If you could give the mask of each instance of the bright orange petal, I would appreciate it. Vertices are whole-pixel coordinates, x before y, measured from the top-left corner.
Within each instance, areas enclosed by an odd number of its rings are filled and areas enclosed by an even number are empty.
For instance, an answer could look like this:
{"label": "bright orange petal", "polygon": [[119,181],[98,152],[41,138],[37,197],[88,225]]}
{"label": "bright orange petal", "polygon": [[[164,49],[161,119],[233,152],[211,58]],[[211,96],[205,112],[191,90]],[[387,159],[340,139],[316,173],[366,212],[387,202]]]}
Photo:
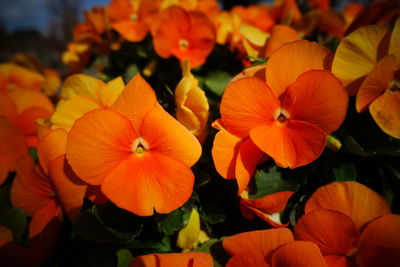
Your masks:
{"label": "bright orange petal", "polygon": [[251,129],[272,121],[275,113],[279,106],[277,99],[269,87],[263,81],[256,78],[244,78],[234,81],[228,85],[222,98],[220,109],[221,113],[222,119],[228,131],[242,138],[247,137]]}
{"label": "bright orange petal", "polygon": [[141,216],[152,216],[155,210],[159,213],[168,213],[182,206],[189,198],[193,190],[194,176],[190,168],[179,161],[162,154],[150,151],[144,151],[143,156],[133,155],[123,161],[115,168],[114,168],[104,180],[100,190],[114,203],[119,207],[127,210]]}
{"label": "bright orange petal", "polygon": [[266,77],[267,83],[276,95],[279,96],[297,79],[299,75],[307,71],[315,69],[321,70],[325,69],[329,70],[331,65],[332,53],[324,47],[318,44],[304,40],[297,40],[283,45],[272,54],[267,64],[266,71]]}
{"label": "bright orange petal", "polygon": [[292,196],[293,192],[289,191],[282,191],[257,199],[250,200],[250,199],[241,198],[240,202],[250,211],[255,214],[263,220],[267,222],[274,227],[278,227],[287,226],[282,224],[280,220],[280,215],[279,213],[283,211],[286,207],[286,205],[290,197]]}
{"label": "bright orange petal", "polygon": [[182,125],[164,110],[161,106],[157,104],[156,107],[151,110],[143,120],[142,126],[140,129],[140,135],[148,144],[151,152],[152,151],[163,154],[173,159],[178,160],[187,166],[190,167],[195,164],[200,157],[202,149],[200,144],[196,138]]}
{"label": "bright orange petal", "polygon": [[34,167],[32,159],[28,156],[27,156],[19,160],[17,167],[17,174],[14,180],[11,191],[11,201],[14,207],[21,208],[26,212],[28,216],[31,216],[38,210],[42,207],[46,206],[48,203],[53,201],[53,195],[51,186],[49,181],[44,177],[38,173]]}
{"label": "bright orange petal", "polygon": [[43,85],[43,91],[44,91],[46,95],[51,96],[55,95],[57,92],[61,84],[61,80],[59,75],[55,70],[48,68],[43,68],[43,70],[45,77],[45,81]]}
{"label": "bright orange petal", "polygon": [[117,99],[111,108],[124,115],[131,120],[134,127],[137,132],[139,131],[143,119],[147,113],[155,107],[157,101],[155,93],[149,84],[137,73],[127,85],[125,89]]}
{"label": "bright orange petal", "polygon": [[134,141],[138,136],[127,118],[112,110],[106,109],[99,109],[86,113],[84,116],[77,120],[68,135],[67,150],[66,156],[68,161],[72,168],[81,179],[90,184],[96,185],[100,185],[105,177],[122,161],[130,156],[132,152],[132,146]]}
{"label": "bright orange petal", "polygon": [[389,215],[385,215],[372,221],[366,227],[361,236],[359,250],[357,254],[357,258],[362,266],[397,266],[400,260],[400,215],[391,214]]}
{"label": "bright orange petal", "polygon": [[308,164],[317,158],[322,152],[326,143],[326,133],[316,126],[306,122],[294,120],[288,120],[282,124],[278,121],[258,127],[250,131],[250,136],[254,143],[263,151],[274,159],[279,166],[284,167],[296,168]]}
{"label": "bright orange petal", "polygon": [[332,65],[332,73],[341,80],[347,90],[349,95],[355,95],[366,76],[383,56],[387,54],[389,31],[383,27],[375,25],[369,25],[358,29],[345,37],[341,42],[337,48]]}
{"label": "bright orange petal", "polygon": [[8,64],[0,64],[0,74],[5,74],[3,71],[7,72],[6,76],[8,76],[8,83],[15,86],[19,88],[28,89],[32,89],[39,90],[44,82],[44,77],[38,73],[35,72],[23,67],[19,66],[15,64],[11,64],[7,63]]}
{"label": "bright orange petal", "polygon": [[226,264],[225,266],[228,267],[240,267],[244,266],[249,267],[257,267],[261,266],[266,267],[270,267],[270,266],[266,261],[266,260],[260,257],[260,258],[249,257],[249,255],[243,254],[238,254],[238,255],[231,258],[229,260]]}
{"label": "bright orange petal", "polygon": [[400,18],[399,16],[396,20],[394,27],[392,31],[389,48],[389,52],[387,53],[394,55],[397,60],[397,63],[399,67],[400,65],[400,48],[399,50],[400,44]]}
{"label": "bright orange petal", "polygon": [[384,92],[385,93],[372,102],[369,108],[371,115],[380,128],[387,134],[396,138],[400,138],[400,91],[393,91],[389,89]]}
{"label": "bright orange petal", "polygon": [[81,209],[87,186],[87,185],[80,180],[73,172],[70,167],[65,160],[65,155],[60,155],[52,161],[49,167],[49,174],[54,185],[57,197],[62,207],[67,214],[71,221],[73,221],[79,213]]}
{"label": "bright orange petal", "polygon": [[213,260],[210,254],[202,252],[186,252],[184,253],[177,253],[155,254],[151,254],[137,257],[133,259],[129,266],[130,267],[156,267],[160,266],[167,267],[174,267],[178,266],[187,267],[191,266],[192,267],[211,267],[214,265]]}
{"label": "bright orange petal", "polygon": [[300,40],[300,35],[292,28],[288,26],[284,25],[276,25],[271,29],[270,36],[267,41],[264,48],[264,53],[260,56],[263,57],[270,57],[274,51],[283,45],[283,44],[291,42],[291,41]]}
{"label": "bright orange petal", "polygon": [[269,258],[271,253],[277,248],[292,241],[294,241],[292,233],[289,229],[285,228],[276,229],[262,230],[242,233],[232,236],[228,237],[223,240],[223,246],[226,252],[227,252],[234,257],[244,255],[248,258],[251,258],[260,261],[264,261]]}
{"label": "bright orange petal", "polygon": [[272,266],[277,267],[328,267],[324,260],[318,247],[314,243],[305,241],[295,241],[287,244],[279,248],[273,253],[272,260]]}
{"label": "bright orange petal", "polygon": [[307,202],[305,208],[305,213],[308,213],[318,209],[332,209],[343,213],[351,218],[356,224],[359,230],[364,224],[377,217],[391,212],[384,198],[376,193],[376,192],[361,184],[356,182],[335,182],[318,188]]}
{"label": "bright orange petal", "polygon": [[236,162],[235,175],[238,185],[238,196],[242,192],[247,188],[251,178],[256,170],[256,165],[260,163],[264,156],[264,154],[253,142],[250,138],[248,138],[242,142],[239,149],[237,156]]}
{"label": "bright orange petal", "polygon": [[223,177],[227,179],[234,179],[236,176],[235,172],[236,168],[236,161],[242,139],[239,138],[231,134],[226,130],[222,129],[215,135],[212,151],[212,155],[215,167],[219,174]]}
{"label": "bright orange petal", "polygon": [[143,40],[146,36],[149,30],[147,26],[144,22],[140,21],[117,21],[119,22],[112,23],[112,25],[113,29],[117,31],[123,37],[127,40],[131,42],[139,42]]}
{"label": "bright orange petal", "polygon": [[357,247],[359,238],[358,230],[354,222],[346,215],[338,211],[321,209],[313,211],[302,216],[296,225],[294,231],[294,235],[297,240],[311,241],[318,245],[323,255],[351,255]]}
{"label": "bright orange petal", "polygon": [[380,96],[384,90],[388,89],[393,78],[394,73],[397,69],[397,63],[395,57],[392,55],[387,55],[380,61],[377,64],[368,75],[362,84],[356,95],[356,108],[358,112],[363,112],[368,106],[372,102]]}
{"label": "bright orange petal", "polygon": [[48,173],[48,169],[51,162],[57,157],[66,153],[67,136],[67,132],[61,128],[56,130],[52,130],[40,140],[37,149],[39,160],[40,165],[46,174]]}
{"label": "bright orange petal", "polygon": [[329,267],[354,267],[358,266],[352,259],[345,256],[324,256],[324,259],[326,263]]}
{"label": "bright orange petal", "polygon": [[340,81],[328,71],[324,70],[312,70],[301,74],[293,84],[289,86],[283,99],[282,108],[286,110],[289,114],[289,119],[301,120],[312,124],[318,127],[328,134],[339,128],[345,117],[347,109],[348,101],[347,93],[344,89]]}

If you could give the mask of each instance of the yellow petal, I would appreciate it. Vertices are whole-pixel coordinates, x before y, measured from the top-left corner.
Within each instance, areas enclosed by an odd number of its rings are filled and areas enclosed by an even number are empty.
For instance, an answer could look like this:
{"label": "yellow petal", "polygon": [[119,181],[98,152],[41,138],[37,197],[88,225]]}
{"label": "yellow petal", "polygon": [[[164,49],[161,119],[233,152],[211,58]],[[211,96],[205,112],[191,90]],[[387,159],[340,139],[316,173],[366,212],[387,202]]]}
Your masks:
{"label": "yellow petal", "polygon": [[398,17],[395,23],[392,33],[390,41],[389,52],[389,54],[393,54],[396,57],[398,66],[400,66],[400,17]]}
{"label": "yellow petal", "polygon": [[380,59],[387,54],[388,40],[389,31],[383,27],[375,25],[369,25],[358,29],[347,36],[342,40],[337,49],[332,65],[332,73],[342,81],[347,90],[350,95],[355,95],[366,76]]}
{"label": "yellow petal", "polygon": [[252,44],[257,46],[260,47],[264,46],[265,43],[269,35],[255,27],[248,25],[242,25],[239,29],[240,32],[246,40],[247,40]]}
{"label": "yellow petal", "polygon": [[122,91],[125,87],[124,81],[123,81],[122,77],[118,77],[113,80],[109,81],[101,92],[100,98],[101,97],[102,106],[104,106],[109,107],[113,105],[115,101],[121,93]]}
{"label": "yellow petal", "polygon": [[181,248],[185,251],[185,250],[189,250],[197,247],[199,241],[200,227],[200,219],[199,214],[196,209],[192,209],[192,211],[189,219],[189,223],[183,228],[179,231],[177,238],[177,246]]}
{"label": "yellow petal", "polygon": [[105,85],[105,83],[101,80],[90,76],[85,74],[75,74],[68,77],[64,83],[61,91],[61,95],[64,99],[68,99],[76,95],[84,95],[88,96],[92,98],[96,101],[100,103],[101,100],[100,93]]}

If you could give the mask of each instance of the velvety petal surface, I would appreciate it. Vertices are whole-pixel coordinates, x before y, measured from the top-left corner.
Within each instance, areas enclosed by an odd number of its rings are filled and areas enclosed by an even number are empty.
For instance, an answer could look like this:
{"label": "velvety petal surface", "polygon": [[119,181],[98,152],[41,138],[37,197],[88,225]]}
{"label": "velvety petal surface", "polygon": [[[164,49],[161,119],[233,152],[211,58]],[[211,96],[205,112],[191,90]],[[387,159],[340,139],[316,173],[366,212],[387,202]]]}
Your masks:
{"label": "velvety petal surface", "polygon": [[277,267],[328,267],[324,260],[318,247],[314,243],[306,241],[295,241],[287,244],[279,248],[273,253],[272,258],[272,266]]}

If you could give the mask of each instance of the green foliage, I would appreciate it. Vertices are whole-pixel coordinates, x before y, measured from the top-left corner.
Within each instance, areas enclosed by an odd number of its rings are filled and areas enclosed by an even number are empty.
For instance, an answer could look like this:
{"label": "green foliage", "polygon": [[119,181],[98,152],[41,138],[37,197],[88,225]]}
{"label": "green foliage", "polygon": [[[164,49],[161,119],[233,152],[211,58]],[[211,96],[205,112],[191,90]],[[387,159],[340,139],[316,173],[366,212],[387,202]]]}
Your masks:
{"label": "green foliage", "polygon": [[216,239],[211,239],[205,242],[195,249],[193,249],[193,251],[200,252],[205,252],[211,254],[214,260],[214,266],[217,267],[224,267],[227,262],[230,256],[225,251],[222,246],[222,240]]}
{"label": "green foliage", "polygon": [[167,235],[171,235],[175,233],[175,232],[183,227],[187,222],[190,215],[190,212],[186,212],[182,209],[177,209],[168,214],[156,214],[154,217],[155,220],[157,225],[158,231]]}
{"label": "green foliage", "polygon": [[10,229],[13,234],[13,241],[20,244],[23,242],[23,238],[27,227],[27,218],[24,212],[20,209],[13,208],[9,207],[3,207],[1,208],[0,209],[0,225],[6,226],[9,230]]}
{"label": "green foliage", "polygon": [[204,79],[204,83],[209,90],[215,94],[221,97],[223,93],[227,84],[229,83],[232,78],[232,77],[229,73],[222,71],[216,71],[208,74]]}
{"label": "green foliage", "polygon": [[133,258],[133,257],[130,251],[126,249],[122,249],[117,252],[118,262],[118,266],[116,267],[128,267]]}

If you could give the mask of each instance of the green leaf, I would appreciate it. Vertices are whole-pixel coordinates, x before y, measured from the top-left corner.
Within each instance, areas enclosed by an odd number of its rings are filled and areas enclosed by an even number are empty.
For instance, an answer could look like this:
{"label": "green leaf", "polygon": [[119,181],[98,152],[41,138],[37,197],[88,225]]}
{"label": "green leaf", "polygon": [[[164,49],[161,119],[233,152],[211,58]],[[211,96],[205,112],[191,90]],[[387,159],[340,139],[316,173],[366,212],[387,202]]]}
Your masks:
{"label": "green leaf", "polygon": [[204,83],[209,90],[215,94],[219,96],[220,96],[224,93],[225,88],[232,78],[232,76],[226,72],[222,71],[216,71],[207,75],[204,80]]}
{"label": "green leaf", "polygon": [[135,64],[130,65],[128,68],[127,68],[124,76],[125,80],[129,80],[136,75],[139,71],[139,69],[137,65]]}
{"label": "green leaf", "polygon": [[93,214],[91,210],[87,209],[80,213],[74,222],[74,226],[76,234],[89,241],[93,241],[101,243],[122,243],[123,241],[122,239],[117,237],[117,236],[109,231],[97,217]]}
{"label": "green leaf", "polygon": [[117,252],[118,264],[118,266],[116,267],[128,267],[133,258],[133,257],[130,251],[126,249],[122,249]]}
{"label": "green leaf", "polygon": [[168,214],[157,214],[154,216],[157,226],[158,230],[160,233],[164,233],[167,235],[172,235],[176,231],[183,227],[184,223],[183,219],[184,211],[180,209],[177,209]]}
{"label": "green leaf", "polygon": [[193,250],[193,251],[200,252],[205,252],[211,254],[213,258],[215,267],[222,267],[226,264],[230,257],[230,255],[226,252],[225,251],[222,246],[222,240],[216,239],[210,239],[205,242],[198,247],[194,249]]}
{"label": "green leaf", "polygon": [[283,174],[283,170],[275,165],[264,168],[257,173],[256,173],[254,181],[250,183],[250,187],[249,198],[252,199],[257,199],[275,193],[283,191],[296,191],[300,185],[297,181],[288,178],[284,178]]}
{"label": "green leaf", "polygon": [[4,207],[0,209],[0,225],[6,226],[6,227],[12,231],[13,235],[13,241],[20,244],[22,243],[23,239],[24,232],[26,231],[27,225],[27,218],[25,213],[20,209],[13,208],[9,207]]}
{"label": "green leaf", "polygon": [[101,205],[93,205],[92,212],[98,219],[107,230],[112,233],[117,237],[123,240],[128,241],[132,240],[140,234],[143,229],[143,218],[129,212],[125,210],[120,209],[113,204],[109,202]]}
{"label": "green leaf", "polygon": [[31,156],[35,164],[35,166],[38,162],[38,158],[37,149],[34,147],[30,147],[29,146],[28,151],[29,156]]}
{"label": "green leaf", "polygon": [[350,163],[337,162],[333,168],[332,169],[335,180],[340,182],[347,181],[355,181],[357,177],[357,172],[356,168],[354,164]]}
{"label": "green leaf", "polygon": [[0,208],[3,207],[10,207],[11,205],[10,197],[11,183],[3,185],[0,188]]}

